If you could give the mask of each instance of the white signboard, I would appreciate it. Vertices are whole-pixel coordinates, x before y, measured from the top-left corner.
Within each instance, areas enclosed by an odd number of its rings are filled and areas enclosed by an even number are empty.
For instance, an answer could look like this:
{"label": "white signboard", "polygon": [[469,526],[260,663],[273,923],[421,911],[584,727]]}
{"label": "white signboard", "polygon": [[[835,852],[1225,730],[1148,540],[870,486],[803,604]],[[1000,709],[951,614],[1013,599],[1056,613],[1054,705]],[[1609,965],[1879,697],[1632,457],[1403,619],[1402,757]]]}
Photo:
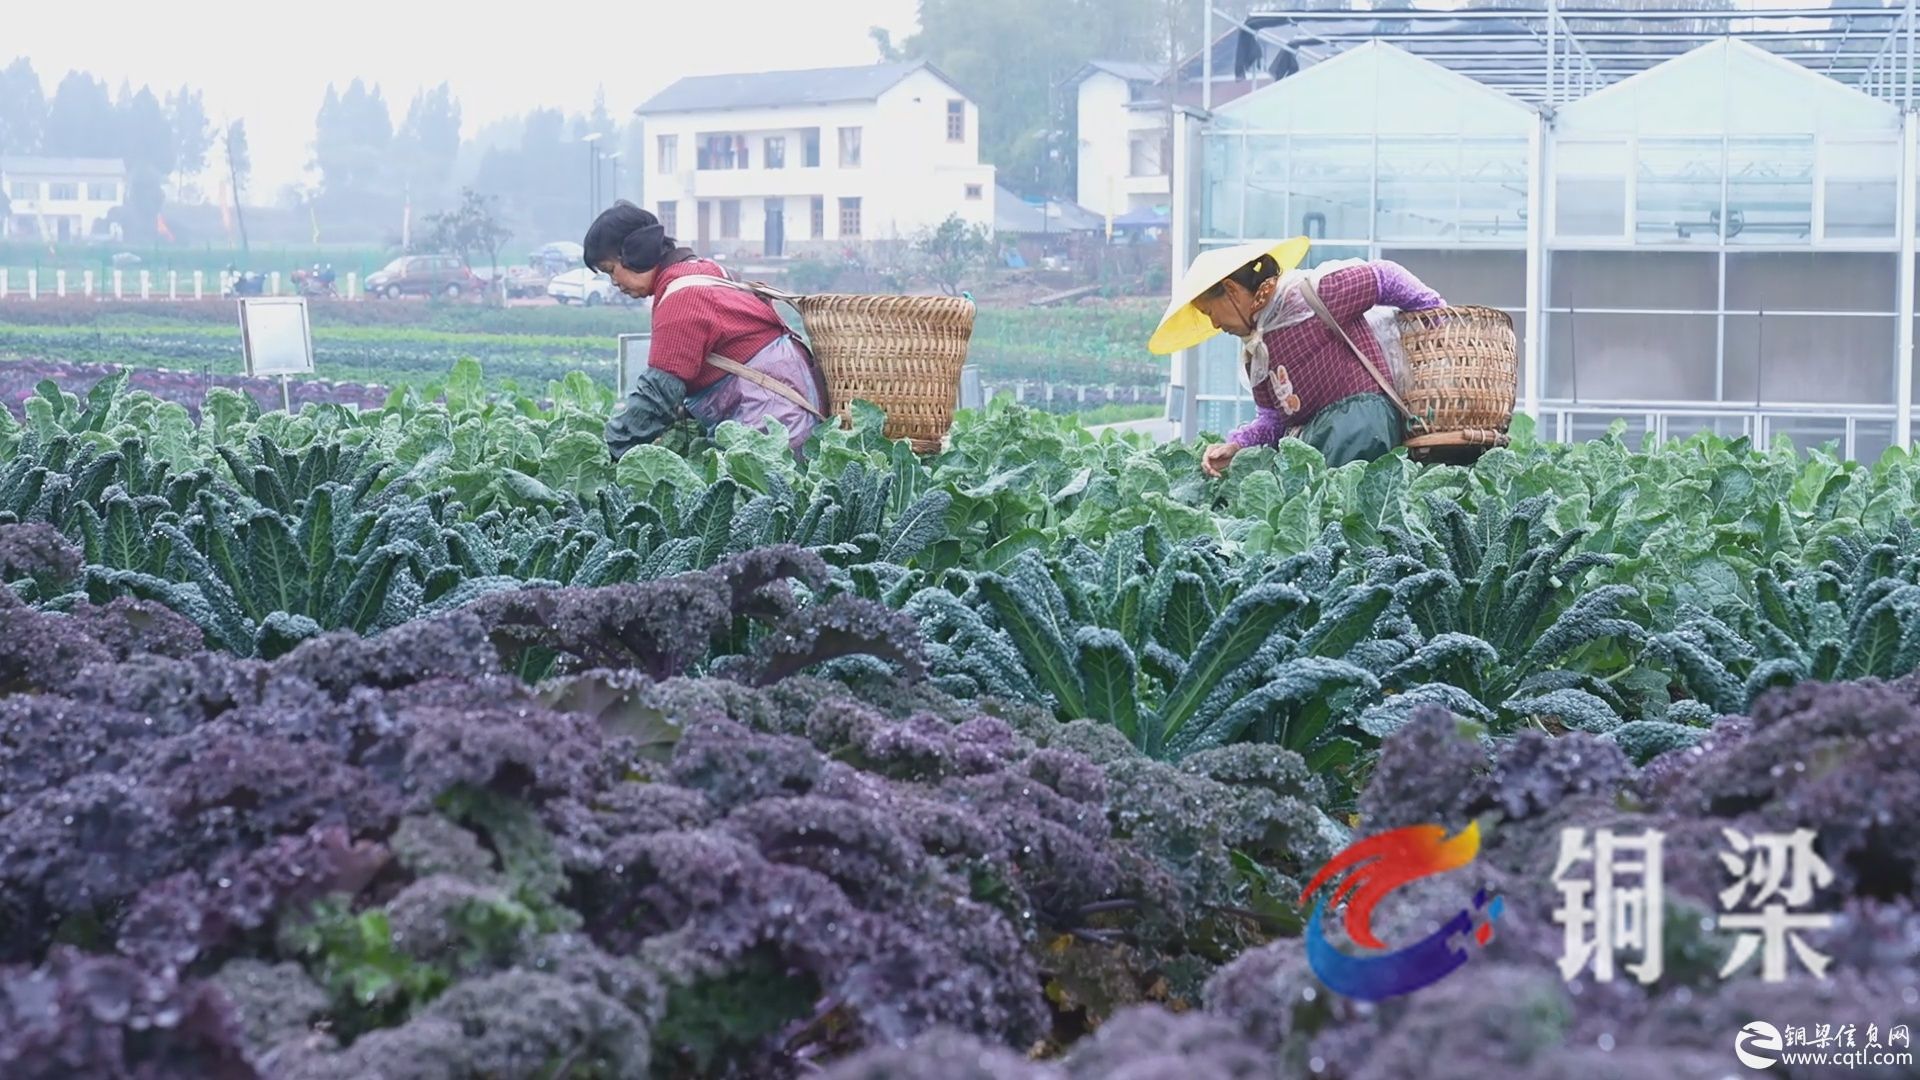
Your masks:
{"label": "white signboard", "polygon": [[650,349],[651,333],[631,333],[618,335],[618,350],[616,394],[622,400],[633,391],[638,376],[647,364]]}
{"label": "white signboard", "polygon": [[249,376],[308,374],[315,371],[307,305],[304,298],[243,298],[238,301],[246,370]]}

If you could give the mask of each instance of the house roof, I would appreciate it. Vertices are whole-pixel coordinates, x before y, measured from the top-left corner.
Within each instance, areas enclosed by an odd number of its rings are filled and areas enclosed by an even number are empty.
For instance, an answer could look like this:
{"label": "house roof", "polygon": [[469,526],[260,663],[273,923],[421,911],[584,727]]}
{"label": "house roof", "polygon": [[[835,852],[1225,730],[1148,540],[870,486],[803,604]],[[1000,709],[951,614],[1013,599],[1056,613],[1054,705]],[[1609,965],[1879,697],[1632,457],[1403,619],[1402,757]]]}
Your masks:
{"label": "house roof", "polygon": [[1062,87],[1075,86],[1098,73],[1109,74],[1131,83],[1157,83],[1164,79],[1168,71],[1167,66],[1148,62],[1101,60],[1093,60],[1085,64],[1074,74],[1061,83]]}
{"label": "house roof", "polygon": [[0,171],[12,175],[59,176],[86,176],[120,178],[126,175],[125,163],[120,159],[92,158],[65,158],[22,156],[0,157]]}
{"label": "house roof", "polygon": [[680,79],[633,110],[639,115],[742,109],[809,106],[874,100],[919,70],[927,70],[953,87],[953,81],[927,62],[909,62],[853,67],[694,76]]}
{"label": "house roof", "polygon": [[995,231],[1012,235],[1090,231],[1104,228],[1104,219],[1076,203],[1063,200],[1049,200],[1044,207],[1030,202],[1003,186],[995,186]]}

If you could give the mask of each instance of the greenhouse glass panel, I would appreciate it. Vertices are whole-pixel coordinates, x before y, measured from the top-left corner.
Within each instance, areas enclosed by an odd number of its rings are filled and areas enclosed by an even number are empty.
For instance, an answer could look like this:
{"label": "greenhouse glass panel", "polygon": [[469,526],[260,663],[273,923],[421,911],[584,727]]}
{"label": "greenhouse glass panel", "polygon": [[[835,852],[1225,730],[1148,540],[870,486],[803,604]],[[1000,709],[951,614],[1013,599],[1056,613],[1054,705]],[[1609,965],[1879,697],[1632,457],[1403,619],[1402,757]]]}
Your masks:
{"label": "greenhouse glass panel", "polygon": [[1710,311],[1718,309],[1718,256],[1703,252],[1559,252],[1550,253],[1551,279],[1550,307],[1582,310],[1637,309]]}
{"label": "greenhouse glass panel", "polygon": [[1371,138],[1294,138],[1292,146],[1287,227],[1281,234],[1307,235],[1317,240],[1327,238],[1357,240],[1371,239],[1369,206],[1372,199],[1373,144]]}
{"label": "greenhouse glass panel", "polygon": [[1382,240],[1419,240],[1455,236],[1459,229],[1462,150],[1459,138],[1405,137],[1381,137],[1378,149],[1378,193],[1377,236]]}
{"label": "greenhouse glass panel", "polygon": [[1240,401],[1202,400],[1197,401],[1197,424],[1200,432],[1213,433],[1224,437],[1235,428],[1252,420],[1255,414],[1255,407],[1250,399]]}
{"label": "greenhouse glass panel", "polygon": [[1776,135],[1898,130],[1899,109],[1745,42],[1723,38],[1563,107],[1556,126],[1564,133],[1597,132],[1638,133],[1642,135],[1727,134]]}
{"label": "greenhouse glass panel", "polygon": [[1626,206],[1631,157],[1629,143],[1624,139],[1605,140],[1560,140],[1554,145],[1555,201],[1554,221],[1557,237],[1624,241],[1626,234]]}
{"label": "greenhouse glass panel", "polygon": [[1899,129],[1899,109],[1806,68],[1738,40],[1725,43],[1725,76],[1723,95],[1726,112],[1725,130],[1734,134],[1832,133]]}
{"label": "greenhouse glass panel", "polygon": [[1846,434],[1846,418],[1838,416],[1765,416],[1763,445],[1770,446],[1783,435],[1802,454],[1821,448],[1836,456],[1843,454]]}
{"label": "greenhouse glass panel", "polygon": [[1323,244],[1315,243],[1301,263],[1301,267],[1311,269],[1324,263],[1355,259],[1364,260],[1370,258],[1370,248],[1365,245],[1343,244]]}
{"label": "greenhouse glass panel", "polygon": [[1202,396],[1237,396],[1249,393],[1239,379],[1238,350],[1239,340],[1226,335],[1219,335],[1204,342],[1198,349],[1199,384],[1198,394]]}
{"label": "greenhouse glass panel", "polygon": [[1459,239],[1465,242],[1525,244],[1528,183],[1528,148],[1525,140],[1501,139],[1466,139],[1460,141],[1461,157]]}
{"label": "greenhouse glass panel", "polygon": [[1776,404],[1874,405],[1892,403],[1895,386],[1896,318],[1888,316],[1828,315],[1727,315],[1724,395],[1727,400]]}
{"label": "greenhouse glass panel", "polygon": [[1892,447],[1894,425],[1893,421],[1860,419],[1855,421],[1853,459],[1868,464],[1876,463]]}
{"label": "greenhouse glass panel", "polygon": [[1650,430],[1648,425],[1651,418],[1644,413],[1618,414],[1583,412],[1568,412],[1569,439],[1573,442],[1589,441],[1607,437],[1618,426],[1620,439],[1631,449],[1639,449]]}
{"label": "greenhouse glass panel", "polygon": [[1897,231],[1899,155],[1898,141],[1881,138],[1868,140],[1824,139],[1819,148],[1823,185],[1824,238],[1831,240],[1864,239],[1892,239]]}
{"label": "greenhouse glass panel", "polygon": [[1204,179],[1201,191],[1202,217],[1201,237],[1209,239],[1229,239],[1242,237],[1242,199],[1245,186],[1244,137],[1239,133],[1207,132],[1202,139]]}
{"label": "greenhouse glass panel", "polygon": [[1418,135],[1505,135],[1524,138],[1533,124],[1533,112],[1515,99],[1389,44],[1374,42],[1343,51],[1284,80],[1222,105],[1217,112],[1218,122],[1253,130],[1314,134],[1372,133]]}
{"label": "greenhouse glass panel", "polygon": [[1897,309],[1897,256],[1891,252],[1881,253],[1808,251],[1800,252],[1741,252],[1728,255],[1726,301],[1729,311],[1788,312],[1858,311],[1891,314]]}
{"label": "greenhouse glass panel", "polygon": [[1398,263],[1451,303],[1517,309],[1525,306],[1526,256],[1522,251],[1386,249],[1381,251],[1381,257]]}
{"label": "greenhouse glass panel", "polygon": [[1683,441],[1699,434],[1710,434],[1726,439],[1733,439],[1748,435],[1750,418],[1746,415],[1710,414],[1670,414],[1664,417],[1665,437],[1673,441]]}
{"label": "greenhouse glass panel", "polygon": [[1719,242],[1722,193],[1723,145],[1719,138],[1650,138],[1640,140],[1635,215],[1635,236],[1641,243],[1686,243],[1715,244]]}
{"label": "greenhouse glass panel", "polygon": [[1716,316],[1671,314],[1656,315],[1584,312],[1550,315],[1545,396],[1575,402],[1715,401],[1717,322]]}
{"label": "greenhouse glass panel", "polygon": [[1811,136],[1771,138],[1738,137],[1727,140],[1727,242],[1740,245],[1810,244],[1813,238],[1813,197],[1814,145]]}
{"label": "greenhouse glass panel", "polygon": [[1251,237],[1299,235],[1297,223],[1290,222],[1287,209],[1288,178],[1290,166],[1287,137],[1274,135],[1249,135],[1247,139],[1247,165],[1245,179],[1245,214],[1242,235]]}

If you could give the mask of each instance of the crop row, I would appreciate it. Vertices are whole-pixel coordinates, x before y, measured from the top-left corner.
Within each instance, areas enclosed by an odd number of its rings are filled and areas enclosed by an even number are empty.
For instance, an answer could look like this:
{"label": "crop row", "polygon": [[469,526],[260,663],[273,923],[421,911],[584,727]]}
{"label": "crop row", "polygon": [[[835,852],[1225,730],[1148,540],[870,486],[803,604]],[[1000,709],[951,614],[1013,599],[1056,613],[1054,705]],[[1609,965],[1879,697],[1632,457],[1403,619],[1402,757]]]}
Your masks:
{"label": "crop row", "polygon": [[[422,357],[429,371],[441,372],[460,356],[472,356],[489,365],[553,361],[561,368],[543,377],[558,377],[572,361],[609,362],[615,334],[646,331],[647,313],[627,310],[596,311],[384,303],[315,303],[310,308],[317,348],[354,367],[374,366],[353,356],[355,350],[373,350],[399,358]],[[1152,328],[1153,314],[1139,304],[1096,308],[1028,309],[986,308],[977,314],[969,360],[992,380],[1018,379],[1076,385],[1144,385],[1164,383],[1165,363],[1147,355],[1143,345]],[[199,349],[223,350],[237,363],[234,302],[98,304],[69,300],[7,305],[0,333],[0,355],[71,356],[133,363],[141,355],[181,362],[199,357]],[[113,357],[81,357],[74,350],[113,349]]]}
{"label": "crop row", "polygon": [[[0,526],[0,777],[0,1070],[28,1080],[79,1075],[330,1080],[365,1076],[614,1077],[958,1076],[1050,1080],[1148,1075],[1327,1077],[1480,1076],[1723,1076],[1726,1034],[1754,1017],[1879,1016],[1911,986],[1920,948],[1906,901],[1920,886],[1899,839],[1920,827],[1920,682],[1868,683],[1773,695],[1687,752],[1661,755],[1661,740],[1528,731],[1490,747],[1431,705],[1386,740],[1357,809],[1364,830],[1477,818],[1491,829],[1472,882],[1426,892],[1375,924],[1390,940],[1444,920],[1479,886],[1501,896],[1509,915],[1469,968],[1397,1009],[1361,1008],[1319,990],[1297,933],[1300,880],[1349,837],[1301,756],[1257,742],[1201,751],[1174,765],[1153,761],[1108,724],[989,700],[966,703],[929,684],[911,621],[831,589],[828,567],[796,548],[758,550],[649,585],[502,590],[371,638],[326,634],[266,662],[201,651],[197,627],[152,602],[74,603],[62,614],[23,607],[16,593],[72,573],[81,556],[44,525]],[[1556,838],[1562,825],[1603,821],[1623,834],[1665,833],[1665,978],[1600,986],[1558,973]],[[1820,945],[1833,968],[1772,983],[1717,979],[1734,943],[1713,929],[1723,830],[1757,834],[1787,821],[1817,831],[1831,872],[1820,898],[1847,916]]]}

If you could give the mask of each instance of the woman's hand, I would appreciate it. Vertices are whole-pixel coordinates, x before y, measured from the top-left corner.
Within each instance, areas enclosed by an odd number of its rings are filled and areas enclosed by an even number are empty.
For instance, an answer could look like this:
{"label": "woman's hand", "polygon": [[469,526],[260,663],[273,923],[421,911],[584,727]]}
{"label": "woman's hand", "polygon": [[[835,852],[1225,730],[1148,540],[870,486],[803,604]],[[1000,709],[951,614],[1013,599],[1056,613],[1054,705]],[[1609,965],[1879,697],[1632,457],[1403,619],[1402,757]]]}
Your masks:
{"label": "woman's hand", "polygon": [[1231,460],[1241,448],[1234,443],[1228,442],[1209,447],[1203,454],[1202,467],[1207,474],[1214,477],[1223,476],[1228,468]]}

